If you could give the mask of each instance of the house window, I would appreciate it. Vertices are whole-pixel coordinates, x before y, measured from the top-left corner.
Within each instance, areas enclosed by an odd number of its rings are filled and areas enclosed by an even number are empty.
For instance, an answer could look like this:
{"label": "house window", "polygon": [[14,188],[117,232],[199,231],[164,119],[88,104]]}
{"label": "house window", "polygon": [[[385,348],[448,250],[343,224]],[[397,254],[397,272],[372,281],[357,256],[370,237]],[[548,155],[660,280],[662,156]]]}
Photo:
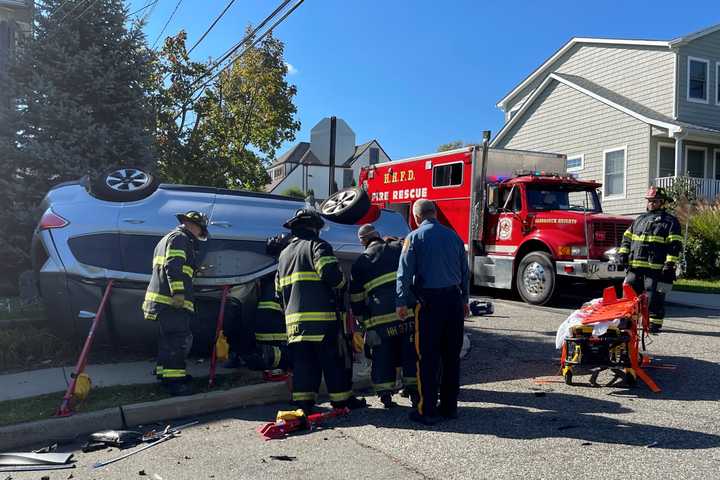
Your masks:
{"label": "house window", "polygon": [[715,78],[716,82],[716,105],[720,105],[720,62],[716,62],[716,74]]}
{"label": "house window", "polygon": [[273,181],[274,180],[275,180],[282,177],[283,168],[281,167],[280,167],[273,169],[272,174]]}
{"label": "house window", "polygon": [[461,185],[462,181],[463,163],[461,162],[454,163],[436,166],[433,167],[432,186],[436,188],[439,187],[445,187]]}
{"label": "house window", "polygon": [[352,186],[354,178],[354,173],[352,169],[346,169],[344,170],[343,171],[343,188],[348,188],[348,187]]}
{"label": "house window", "polygon": [[691,177],[701,178],[705,178],[706,149],[702,147],[696,147],[688,146],[686,150],[686,174]]}
{"label": "house window", "polygon": [[714,166],[713,170],[714,176],[712,177],[716,180],[720,180],[720,149],[718,149],[714,151]]}
{"label": "house window", "polygon": [[659,144],[657,156],[658,158],[657,173],[656,177],[675,177],[675,149],[673,145],[667,145]]}
{"label": "house window", "polygon": [[605,198],[620,197],[624,198],[625,194],[626,155],[627,147],[604,151],[603,174],[603,194]]}
{"label": "house window", "polygon": [[567,172],[573,172],[582,170],[584,166],[584,155],[576,155],[568,156],[567,159],[566,166]]}
{"label": "house window", "polygon": [[369,150],[369,164],[372,165],[379,163],[379,149],[372,146]]}
{"label": "house window", "polygon": [[687,95],[688,101],[703,103],[708,103],[708,86],[709,62],[706,60],[692,57],[688,57],[688,86]]}

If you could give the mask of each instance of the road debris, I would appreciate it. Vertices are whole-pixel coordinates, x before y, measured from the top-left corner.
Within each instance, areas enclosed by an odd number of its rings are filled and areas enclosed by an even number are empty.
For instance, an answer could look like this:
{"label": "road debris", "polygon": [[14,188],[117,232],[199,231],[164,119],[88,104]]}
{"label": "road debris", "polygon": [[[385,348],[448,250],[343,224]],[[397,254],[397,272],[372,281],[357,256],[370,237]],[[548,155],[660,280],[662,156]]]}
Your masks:
{"label": "road debris", "polygon": [[293,461],[297,460],[297,457],[293,456],[281,455],[272,455],[271,454],[270,459],[281,461]]}
{"label": "road debris", "polygon": [[60,465],[69,463],[73,455],[72,453],[46,453],[24,452],[15,452],[11,453],[4,453],[0,454],[0,466],[23,466],[46,465]]}

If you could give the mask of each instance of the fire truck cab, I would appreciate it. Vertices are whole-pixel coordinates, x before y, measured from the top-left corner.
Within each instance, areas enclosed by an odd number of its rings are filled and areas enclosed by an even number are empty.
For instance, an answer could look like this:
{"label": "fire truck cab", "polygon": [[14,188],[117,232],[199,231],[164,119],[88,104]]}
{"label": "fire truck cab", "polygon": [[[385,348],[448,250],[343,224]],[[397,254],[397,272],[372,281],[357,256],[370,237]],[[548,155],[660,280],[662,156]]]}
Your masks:
{"label": "fire truck cab", "polygon": [[593,181],[581,181],[565,173],[565,155],[498,149],[483,149],[476,146],[364,167],[360,175],[360,183],[367,192],[373,205],[399,211],[412,229],[418,227],[412,213],[412,204],[421,197],[435,201],[439,221],[456,231],[465,243],[474,285],[505,289],[515,288],[526,303],[542,305],[551,299],[560,280],[564,278],[579,281],[604,280],[620,280],[625,276],[622,268],[612,262],[612,249],[619,246],[623,233],[631,222],[628,218],[603,214],[598,191],[601,184]]}

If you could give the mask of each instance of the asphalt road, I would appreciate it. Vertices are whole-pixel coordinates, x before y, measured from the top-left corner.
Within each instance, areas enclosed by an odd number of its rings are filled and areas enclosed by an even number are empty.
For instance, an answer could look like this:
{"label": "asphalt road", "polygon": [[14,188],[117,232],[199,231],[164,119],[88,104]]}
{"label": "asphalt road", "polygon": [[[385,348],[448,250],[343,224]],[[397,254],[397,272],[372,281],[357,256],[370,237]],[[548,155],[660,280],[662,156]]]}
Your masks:
{"label": "asphalt road", "polygon": [[[472,318],[465,324],[474,344],[468,359],[463,361],[460,418],[431,427],[421,427],[408,421],[409,403],[399,398],[400,407],[385,411],[373,396],[370,408],[333,423],[331,428],[276,441],[262,442],[253,429],[272,418],[281,405],[236,410],[204,418],[180,437],[116,464],[96,470],[89,468],[94,462],[117,456],[118,450],[82,454],[74,444],[62,448],[77,452],[78,468],[59,472],[11,474],[13,479],[34,478],[75,479],[222,479],[321,478],[325,479],[398,478],[508,478],[541,479],[550,478],[597,479],[626,478],[716,478],[720,469],[720,312],[670,307],[664,334],[653,337],[649,349],[659,367],[647,370],[664,391],[654,395],[643,384],[633,389],[565,385],[555,374],[558,370],[558,353],[554,348],[555,331],[576,301],[567,298],[562,308],[531,307],[517,302],[499,300],[494,316]],[[579,383],[588,377],[576,376]]]}

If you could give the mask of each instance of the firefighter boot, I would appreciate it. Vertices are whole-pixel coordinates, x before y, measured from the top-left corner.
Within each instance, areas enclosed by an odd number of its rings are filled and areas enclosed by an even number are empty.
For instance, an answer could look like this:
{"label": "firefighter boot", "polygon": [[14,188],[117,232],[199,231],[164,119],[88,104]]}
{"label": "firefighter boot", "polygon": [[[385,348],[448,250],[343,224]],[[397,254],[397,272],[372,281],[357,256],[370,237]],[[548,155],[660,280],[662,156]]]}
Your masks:
{"label": "firefighter boot", "polygon": [[663,324],[663,319],[661,318],[650,317],[650,327],[649,329],[650,333],[658,334],[661,332]]}
{"label": "firefighter boot", "polygon": [[359,398],[354,396],[350,396],[347,400],[335,402],[331,402],[332,407],[338,409],[344,408],[346,407],[352,410],[363,408],[367,407],[367,401],[363,398]]}
{"label": "firefighter boot", "polygon": [[387,409],[391,408],[397,405],[392,399],[392,394],[390,393],[382,393],[384,394],[380,395],[380,400],[384,407]]}
{"label": "firefighter boot", "polygon": [[187,382],[183,379],[179,380],[169,381],[164,381],[162,384],[166,391],[172,396],[187,396],[193,394],[192,387],[189,382]]}

